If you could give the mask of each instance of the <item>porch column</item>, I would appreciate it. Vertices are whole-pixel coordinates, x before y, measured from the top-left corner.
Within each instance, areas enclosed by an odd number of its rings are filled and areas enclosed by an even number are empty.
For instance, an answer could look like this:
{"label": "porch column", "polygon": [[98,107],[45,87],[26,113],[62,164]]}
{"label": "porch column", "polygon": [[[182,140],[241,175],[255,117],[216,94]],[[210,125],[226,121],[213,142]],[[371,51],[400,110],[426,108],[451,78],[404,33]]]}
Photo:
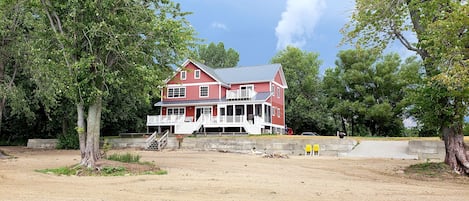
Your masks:
{"label": "porch column", "polygon": [[236,113],[235,107],[236,109],[236,105],[233,104],[232,111],[233,109],[232,113],[233,111],[232,115],[233,113],[233,122],[231,123],[235,123],[236,121],[236,115],[235,111]]}
{"label": "porch column", "polygon": [[262,118],[264,122],[266,122],[265,117],[265,106],[263,103],[261,106],[261,110],[262,114],[261,112],[261,118]]}
{"label": "porch column", "polygon": [[247,106],[248,105],[244,104],[244,112],[243,117],[244,115],[243,119],[243,122],[246,122],[247,120]]}
{"label": "porch column", "polygon": [[217,105],[217,115],[216,120],[218,124],[220,121],[220,107],[221,106]]}

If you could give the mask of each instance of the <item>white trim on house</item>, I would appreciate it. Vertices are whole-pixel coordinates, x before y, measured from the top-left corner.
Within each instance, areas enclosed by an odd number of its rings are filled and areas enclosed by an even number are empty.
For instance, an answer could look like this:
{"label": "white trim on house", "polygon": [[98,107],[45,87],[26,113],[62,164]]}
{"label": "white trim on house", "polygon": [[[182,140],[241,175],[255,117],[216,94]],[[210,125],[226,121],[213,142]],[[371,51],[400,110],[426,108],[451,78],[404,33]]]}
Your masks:
{"label": "white trim on house", "polygon": [[168,84],[167,87],[173,87],[188,86],[193,86],[208,85],[215,85],[220,83],[214,82],[199,82],[201,83],[196,83],[180,84]]}

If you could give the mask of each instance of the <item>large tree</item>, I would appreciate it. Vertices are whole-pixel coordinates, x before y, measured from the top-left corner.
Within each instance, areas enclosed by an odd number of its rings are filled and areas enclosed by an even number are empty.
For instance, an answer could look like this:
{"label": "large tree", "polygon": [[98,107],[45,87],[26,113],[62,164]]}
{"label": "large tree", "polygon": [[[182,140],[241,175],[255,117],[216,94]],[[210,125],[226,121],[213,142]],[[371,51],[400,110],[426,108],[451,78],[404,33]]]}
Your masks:
{"label": "large tree", "polygon": [[[446,153],[445,162],[457,172],[463,174],[469,174],[469,158],[464,145],[463,127],[464,117],[467,113],[469,97],[469,70],[468,66],[469,50],[469,4],[464,0],[376,0],[356,0],[356,8],[351,16],[351,21],[344,29],[345,37],[344,41],[353,42],[360,46],[370,46],[382,49],[394,40],[400,41],[405,48],[418,54],[423,61],[426,84],[418,86],[417,90],[423,98],[418,99],[414,104],[422,114],[419,120],[426,124],[438,125],[442,134],[446,147]],[[409,36],[416,36],[415,43]]]}
{"label": "large tree", "polygon": [[287,48],[278,52],[271,60],[272,63],[279,63],[282,65],[289,88],[285,93],[286,117],[286,122],[288,126],[293,128],[295,132],[308,131],[315,131],[324,134],[330,134],[334,129],[333,121],[329,118],[330,116],[325,107],[324,101],[325,101],[320,85],[319,72],[319,67],[323,61],[318,60],[319,54],[316,53],[303,51],[295,47],[289,46]]}
{"label": "large tree", "polygon": [[192,29],[184,18],[187,13],[181,11],[179,5],[167,0],[134,1],[130,0],[118,1],[111,0],[95,1],[90,0],[82,1],[75,0],[62,2],[58,1],[42,0],[33,2],[38,22],[36,27],[37,37],[34,47],[36,59],[35,78],[46,89],[55,90],[55,94],[62,94],[72,100],[76,107],[77,121],[77,130],[80,140],[81,164],[88,167],[94,167],[96,161],[100,158],[99,149],[99,140],[101,124],[101,115],[104,103],[111,89],[118,89],[113,91],[131,96],[136,95],[149,101],[150,92],[155,92],[158,84],[166,77],[171,65],[177,64],[186,55],[192,45],[194,35]]}
{"label": "large tree", "polygon": [[409,78],[405,78],[411,71],[418,72],[414,67],[416,62],[412,59],[409,59],[403,64],[398,54],[389,54],[382,56],[369,50],[348,50],[339,52],[335,69],[327,69],[323,82],[326,95],[328,99],[329,106],[341,123],[342,130],[347,131],[346,123],[351,126],[350,130],[352,135],[358,135],[389,136],[399,136],[403,127],[404,109],[406,105],[404,99],[407,86],[415,81]]}
{"label": "large tree", "polygon": [[28,86],[30,83],[27,78],[29,72],[27,68],[29,55],[28,45],[29,41],[29,36],[32,30],[32,14],[25,6],[27,1],[20,1],[6,0],[0,2],[0,138],[1,136],[2,124],[5,113],[5,109],[9,107],[9,115],[17,115],[21,114],[24,117],[32,118],[33,114],[30,109],[27,99],[27,94],[31,92]]}
{"label": "large tree", "polygon": [[200,45],[194,50],[193,55],[195,59],[201,61],[206,65],[214,68],[218,68],[233,67],[237,66],[239,59],[239,53],[235,50],[233,48],[225,49],[223,42],[219,42],[218,45],[212,42],[207,45],[204,44]]}

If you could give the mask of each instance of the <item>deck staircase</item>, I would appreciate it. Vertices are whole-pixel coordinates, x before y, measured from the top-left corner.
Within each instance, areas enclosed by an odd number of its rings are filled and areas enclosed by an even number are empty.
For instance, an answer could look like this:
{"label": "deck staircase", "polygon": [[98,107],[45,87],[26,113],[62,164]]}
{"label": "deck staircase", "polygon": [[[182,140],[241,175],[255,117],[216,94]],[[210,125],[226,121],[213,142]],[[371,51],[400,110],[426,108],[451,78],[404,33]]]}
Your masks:
{"label": "deck staircase", "polygon": [[167,130],[163,132],[162,136],[158,138],[158,133],[155,131],[146,141],[145,149],[147,150],[158,151],[162,151],[166,146],[168,142],[168,140],[169,130]]}

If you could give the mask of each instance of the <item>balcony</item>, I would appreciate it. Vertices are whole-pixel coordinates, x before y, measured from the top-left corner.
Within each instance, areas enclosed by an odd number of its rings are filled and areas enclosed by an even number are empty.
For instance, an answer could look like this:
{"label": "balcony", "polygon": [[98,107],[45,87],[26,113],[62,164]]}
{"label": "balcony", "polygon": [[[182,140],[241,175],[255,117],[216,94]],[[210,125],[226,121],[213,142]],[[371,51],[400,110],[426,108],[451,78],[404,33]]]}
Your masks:
{"label": "balcony", "polygon": [[237,90],[227,90],[226,93],[226,99],[229,100],[250,100],[255,97],[256,93],[257,94],[254,90],[250,89],[239,89]]}
{"label": "balcony", "polygon": [[147,126],[175,125],[199,124],[201,123],[206,124],[238,124],[249,123],[253,124],[254,122],[257,124],[265,122],[263,118],[254,115],[254,119],[248,121],[245,115],[224,116],[217,116],[203,115],[196,121],[194,121],[193,117],[187,117],[179,115],[147,115]]}

